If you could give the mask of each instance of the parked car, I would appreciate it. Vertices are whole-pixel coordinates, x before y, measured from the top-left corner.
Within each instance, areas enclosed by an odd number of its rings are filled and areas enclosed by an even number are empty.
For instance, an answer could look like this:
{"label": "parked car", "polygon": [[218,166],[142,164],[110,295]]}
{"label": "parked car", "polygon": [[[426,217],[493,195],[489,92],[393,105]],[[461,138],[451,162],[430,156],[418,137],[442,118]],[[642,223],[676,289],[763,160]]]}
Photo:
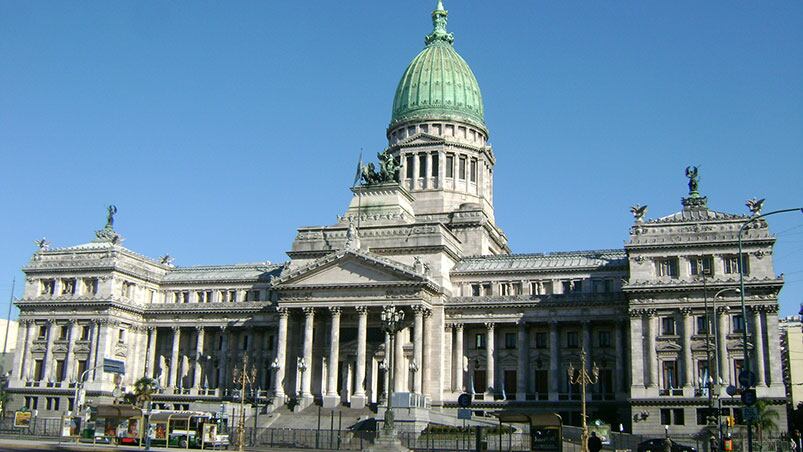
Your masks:
{"label": "parked car", "polygon": [[[637,452],[665,452],[665,438],[653,438],[638,444],[637,448]],[[688,446],[672,441],[671,444],[671,452],[697,452],[696,448]]]}

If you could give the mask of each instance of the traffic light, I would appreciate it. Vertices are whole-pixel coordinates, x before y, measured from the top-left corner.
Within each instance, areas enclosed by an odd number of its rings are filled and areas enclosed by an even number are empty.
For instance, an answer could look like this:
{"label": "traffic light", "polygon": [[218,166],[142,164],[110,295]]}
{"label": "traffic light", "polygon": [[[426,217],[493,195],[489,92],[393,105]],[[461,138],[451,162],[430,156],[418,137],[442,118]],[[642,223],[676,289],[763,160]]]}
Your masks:
{"label": "traffic light", "polygon": [[733,416],[727,416],[726,419],[726,425],[731,428],[735,426],[736,422],[735,421],[735,417]]}

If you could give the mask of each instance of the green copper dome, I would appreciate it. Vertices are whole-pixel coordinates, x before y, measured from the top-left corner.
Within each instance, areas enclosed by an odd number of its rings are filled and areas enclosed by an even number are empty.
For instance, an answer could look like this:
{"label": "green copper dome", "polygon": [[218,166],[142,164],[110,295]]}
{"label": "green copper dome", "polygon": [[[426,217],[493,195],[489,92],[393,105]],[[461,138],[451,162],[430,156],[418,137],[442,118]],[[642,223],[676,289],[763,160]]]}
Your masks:
{"label": "green copper dome", "polygon": [[425,38],[426,47],[410,63],[399,82],[394,99],[390,129],[407,122],[433,119],[462,121],[474,125],[487,133],[484,117],[483,103],[479,86],[475,76],[466,62],[453,48],[454,35],[446,31],[447,13],[440,0],[432,15],[434,31]]}

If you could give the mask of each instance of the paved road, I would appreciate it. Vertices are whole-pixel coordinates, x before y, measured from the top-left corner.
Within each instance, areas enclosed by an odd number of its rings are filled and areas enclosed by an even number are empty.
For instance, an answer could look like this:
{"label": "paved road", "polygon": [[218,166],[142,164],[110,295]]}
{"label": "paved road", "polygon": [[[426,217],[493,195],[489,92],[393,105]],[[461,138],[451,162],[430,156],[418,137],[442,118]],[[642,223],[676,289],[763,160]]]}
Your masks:
{"label": "paved road", "polygon": [[[79,452],[83,451],[102,452],[137,451],[142,452],[143,449],[132,446],[124,446],[112,447],[105,445],[100,445],[94,446],[88,445],[68,444],[66,443],[60,444],[56,441],[48,440],[41,441],[0,438],[0,451],[74,451]],[[247,448],[246,451],[261,452],[266,451],[277,452],[299,452],[299,449],[269,448]],[[168,451],[175,452],[179,449],[171,448],[152,447],[151,451]],[[323,448],[317,451],[327,452]]]}

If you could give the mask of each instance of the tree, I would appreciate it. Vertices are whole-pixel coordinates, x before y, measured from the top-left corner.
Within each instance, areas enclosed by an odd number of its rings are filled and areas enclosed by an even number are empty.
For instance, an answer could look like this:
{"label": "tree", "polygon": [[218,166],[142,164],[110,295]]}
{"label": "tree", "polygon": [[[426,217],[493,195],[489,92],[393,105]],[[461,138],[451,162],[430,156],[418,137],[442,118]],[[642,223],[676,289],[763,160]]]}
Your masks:
{"label": "tree", "polygon": [[153,394],[156,392],[157,384],[156,380],[147,377],[143,377],[135,382],[133,395],[136,404],[144,408],[146,403],[149,403],[152,399]]}
{"label": "tree", "polygon": [[779,418],[779,414],[777,410],[772,409],[770,404],[764,400],[758,400],[755,406],[758,412],[758,417],[754,424],[756,428],[759,437],[759,441],[762,441],[764,432],[768,433],[768,434],[774,431],[778,431],[778,426],[777,422]]}

